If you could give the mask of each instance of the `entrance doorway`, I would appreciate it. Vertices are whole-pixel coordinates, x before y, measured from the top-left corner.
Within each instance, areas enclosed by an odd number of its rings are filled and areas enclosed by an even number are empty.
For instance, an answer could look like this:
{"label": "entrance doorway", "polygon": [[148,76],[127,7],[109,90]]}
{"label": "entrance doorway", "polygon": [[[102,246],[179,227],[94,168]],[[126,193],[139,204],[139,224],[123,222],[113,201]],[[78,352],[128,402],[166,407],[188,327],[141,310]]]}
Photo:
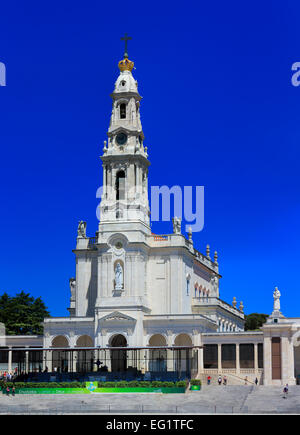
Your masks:
{"label": "entrance doorway", "polygon": [[[294,365],[296,382],[299,386],[300,382],[300,347],[299,345],[296,346],[295,344],[294,349]],[[297,343],[298,345],[298,342],[299,338],[298,338]]]}
{"label": "entrance doorway", "polygon": [[[126,350],[118,349],[114,350],[111,350],[111,371],[114,372],[122,372],[126,371],[127,367],[127,365]],[[119,334],[112,337],[110,344],[111,347],[116,347],[118,348],[127,346],[127,341],[126,339],[123,335]]]}

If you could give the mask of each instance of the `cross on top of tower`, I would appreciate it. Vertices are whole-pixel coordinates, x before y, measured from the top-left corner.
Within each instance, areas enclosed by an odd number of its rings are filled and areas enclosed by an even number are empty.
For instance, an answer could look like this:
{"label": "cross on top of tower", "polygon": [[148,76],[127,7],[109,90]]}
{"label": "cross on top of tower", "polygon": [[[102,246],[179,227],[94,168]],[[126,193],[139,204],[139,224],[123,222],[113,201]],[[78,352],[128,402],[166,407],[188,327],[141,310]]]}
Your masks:
{"label": "cross on top of tower", "polygon": [[133,39],[126,34],[128,33],[125,33],[124,37],[121,37],[121,40],[124,40],[125,44],[124,58],[128,58],[128,51],[127,44],[128,40],[129,40]]}

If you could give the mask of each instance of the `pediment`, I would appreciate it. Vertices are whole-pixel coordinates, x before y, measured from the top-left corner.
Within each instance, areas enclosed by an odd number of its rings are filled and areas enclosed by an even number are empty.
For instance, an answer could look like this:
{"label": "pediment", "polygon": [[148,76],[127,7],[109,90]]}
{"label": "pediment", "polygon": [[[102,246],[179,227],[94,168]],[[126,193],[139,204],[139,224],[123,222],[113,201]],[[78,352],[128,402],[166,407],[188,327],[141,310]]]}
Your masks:
{"label": "pediment", "polygon": [[136,322],[136,319],[129,316],[118,311],[115,311],[99,319],[100,322],[110,322],[121,321],[131,322]]}

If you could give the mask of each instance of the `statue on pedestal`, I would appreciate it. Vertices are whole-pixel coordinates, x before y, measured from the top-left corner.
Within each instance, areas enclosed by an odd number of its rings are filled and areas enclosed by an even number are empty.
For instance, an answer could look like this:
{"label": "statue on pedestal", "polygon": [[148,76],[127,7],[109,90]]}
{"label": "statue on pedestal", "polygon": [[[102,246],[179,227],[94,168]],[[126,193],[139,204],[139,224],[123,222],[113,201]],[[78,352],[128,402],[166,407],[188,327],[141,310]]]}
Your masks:
{"label": "statue on pedestal", "polygon": [[79,221],[77,233],[78,237],[81,237],[86,238],[86,222],[82,221]]}
{"label": "statue on pedestal", "polygon": [[70,278],[69,281],[71,296],[72,301],[74,298],[75,300],[76,294],[76,279],[74,278]]}
{"label": "statue on pedestal", "polygon": [[281,294],[277,287],[275,287],[275,289],[273,293],[274,302],[273,311],[280,311],[280,300]]}
{"label": "statue on pedestal", "polygon": [[181,218],[175,217],[171,220],[173,221],[173,232],[176,234],[181,234]]}

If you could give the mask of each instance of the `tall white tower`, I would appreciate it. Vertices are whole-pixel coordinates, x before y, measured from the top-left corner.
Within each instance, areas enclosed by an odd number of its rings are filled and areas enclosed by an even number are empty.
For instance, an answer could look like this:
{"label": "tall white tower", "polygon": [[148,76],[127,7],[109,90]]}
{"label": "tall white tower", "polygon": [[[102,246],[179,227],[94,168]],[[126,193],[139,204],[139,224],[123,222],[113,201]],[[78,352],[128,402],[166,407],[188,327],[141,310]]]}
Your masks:
{"label": "tall white tower", "polygon": [[115,226],[116,232],[125,229],[124,224],[129,222],[139,224],[144,227],[143,232],[150,233],[150,214],[148,196],[148,168],[149,164],[147,150],[144,146],[144,137],[140,117],[140,102],[142,97],[139,95],[137,82],[132,75],[134,63],[128,59],[127,49],[125,49],[124,58],[119,63],[120,74],[117,80],[111,97],[113,101],[111,118],[108,133],[108,141],[104,143],[103,154],[101,158],[103,163],[103,193],[100,208],[100,214],[99,233],[107,230],[112,231]]}

